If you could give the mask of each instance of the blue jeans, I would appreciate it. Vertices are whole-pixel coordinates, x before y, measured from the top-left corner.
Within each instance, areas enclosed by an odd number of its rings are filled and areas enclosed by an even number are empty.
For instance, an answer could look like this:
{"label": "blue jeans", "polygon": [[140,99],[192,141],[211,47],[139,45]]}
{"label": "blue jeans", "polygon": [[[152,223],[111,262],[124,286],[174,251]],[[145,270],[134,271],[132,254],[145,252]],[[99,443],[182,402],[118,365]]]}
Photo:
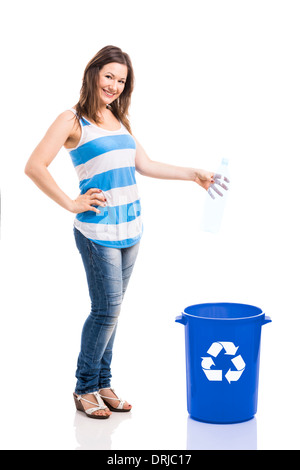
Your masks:
{"label": "blue jeans", "polygon": [[110,248],[94,243],[83,235],[74,226],[74,234],[77,247],[82,257],[83,263],[85,268],[91,301],[91,311],[83,326],[81,341],[81,350],[78,358],[76,374],[77,382],[75,390],[75,394],[85,394],[97,391],[101,388],[110,388],[112,354],[118,319],[123,298],[132,272],[139,248],[139,243],[129,248]]}

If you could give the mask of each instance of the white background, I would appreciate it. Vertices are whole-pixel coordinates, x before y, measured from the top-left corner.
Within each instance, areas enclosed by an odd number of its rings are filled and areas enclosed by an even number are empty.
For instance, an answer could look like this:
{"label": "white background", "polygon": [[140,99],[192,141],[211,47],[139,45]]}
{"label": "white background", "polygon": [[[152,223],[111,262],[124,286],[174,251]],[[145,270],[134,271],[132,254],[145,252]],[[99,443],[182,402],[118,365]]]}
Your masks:
{"label": "white background", "polygon": [[[1,200],[1,425],[1,449],[170,449],[215,448],[299,449],[299,229],[299,127],[300,91],[299,41],[300,6],[298,1],[259,0],[163,1],[36,1],[8,1],[1,12]],[[74,375],[82,325],[89,311],[89,300],[83,267],[73,239],[73,217],[40,192],[24,174],[24,166],[32,151],[57,115],[77,103],[84,67],[98,50],[108,44],[119,46],[131,56],[136,76],[136,85],[132,100],[131,117],[133,132],[152,159],[174,164],[216,170],[222,157],[229,158],[232,183],[221,233],[215,236],[202,232],[199,225],[206,192],[193,183],[155,180],[137,175],[143,209],[144,233],[139,256],[123,306],[113,362],[114,387],[135,406],[129,415],[115,414],[107,421],[90,420],[75,411],[72,398],[75,381]],[[186,412],[184,343],[183,326],[173,321],[187,305],[223,301],[249,303],[262,308],[274,321],[263,327],[258,413],[255,419],[244,424],[227,426],[206,425],[190,420]],[[75,198],[78,192],[78,181],[67,153],[62,148],[49,170],[66,193]]]}

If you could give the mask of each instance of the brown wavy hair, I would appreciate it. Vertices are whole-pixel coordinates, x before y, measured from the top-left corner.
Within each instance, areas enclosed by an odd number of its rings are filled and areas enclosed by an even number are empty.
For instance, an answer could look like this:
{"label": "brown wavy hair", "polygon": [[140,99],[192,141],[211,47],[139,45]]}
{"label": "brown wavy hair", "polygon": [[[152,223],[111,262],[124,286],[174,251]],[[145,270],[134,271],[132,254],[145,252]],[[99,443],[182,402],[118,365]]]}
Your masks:
{"label": "brown wavy hair", "polygon": [[127,77],[124,89],[118,99],[112,102],[110,106],[111,111],[118,118],[131,134],[131,128],[128,116],[129,108],[131,100],[131,96],[134,86],[134,74],[130,56],[117,47],[109,45],[103,48],[90,60],[85,69],[83,77],[79,100],[75,107],[78,119],[85,116],[99,125],[101,124],[101,119],[98,114],[100,106],[100,97],[98,89],[98,85],[99,71],[106,65],[113,62],[116,62],[127,66]]}

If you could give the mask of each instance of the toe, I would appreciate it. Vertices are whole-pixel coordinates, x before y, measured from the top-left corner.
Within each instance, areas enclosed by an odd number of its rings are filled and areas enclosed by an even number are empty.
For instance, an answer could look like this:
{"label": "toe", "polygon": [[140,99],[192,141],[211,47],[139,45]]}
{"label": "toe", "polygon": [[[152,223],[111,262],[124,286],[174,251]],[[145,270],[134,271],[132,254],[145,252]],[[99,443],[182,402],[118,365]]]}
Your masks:
{"label": "toe", "polygon": [[111,414],[111,412],[107,409],[103,409],[105,410],[98,410],[93,413],[94,414],[100,416],[110,416]]}

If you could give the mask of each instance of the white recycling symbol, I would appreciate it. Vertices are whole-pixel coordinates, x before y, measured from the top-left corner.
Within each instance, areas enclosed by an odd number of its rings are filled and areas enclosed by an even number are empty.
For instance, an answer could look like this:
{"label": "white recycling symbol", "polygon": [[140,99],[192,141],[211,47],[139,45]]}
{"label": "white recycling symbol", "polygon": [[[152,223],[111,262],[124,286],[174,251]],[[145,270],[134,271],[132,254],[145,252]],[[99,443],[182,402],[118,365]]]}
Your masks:
{"label": "white recycling symbol", "polygon": [[225,350],[225,355],[234,356],[231,361],[235,369],[232,370],[231,368],[226,372],[225,377],[229,383],[238,381],[242,374],[245,369],[246,365],[241,355],[236,356],[236,353],[239,347],[234,345],[234,343],[230,342],[217,341],[213,343],[210,347],[207,352],[210,356],[206,357],[202,357],[202,361],[201,365],[204,373],[209,381],[222,381],[223,377],[223,370],[211,369],[215,364],[211,356],[216,358],[223,349]]}

